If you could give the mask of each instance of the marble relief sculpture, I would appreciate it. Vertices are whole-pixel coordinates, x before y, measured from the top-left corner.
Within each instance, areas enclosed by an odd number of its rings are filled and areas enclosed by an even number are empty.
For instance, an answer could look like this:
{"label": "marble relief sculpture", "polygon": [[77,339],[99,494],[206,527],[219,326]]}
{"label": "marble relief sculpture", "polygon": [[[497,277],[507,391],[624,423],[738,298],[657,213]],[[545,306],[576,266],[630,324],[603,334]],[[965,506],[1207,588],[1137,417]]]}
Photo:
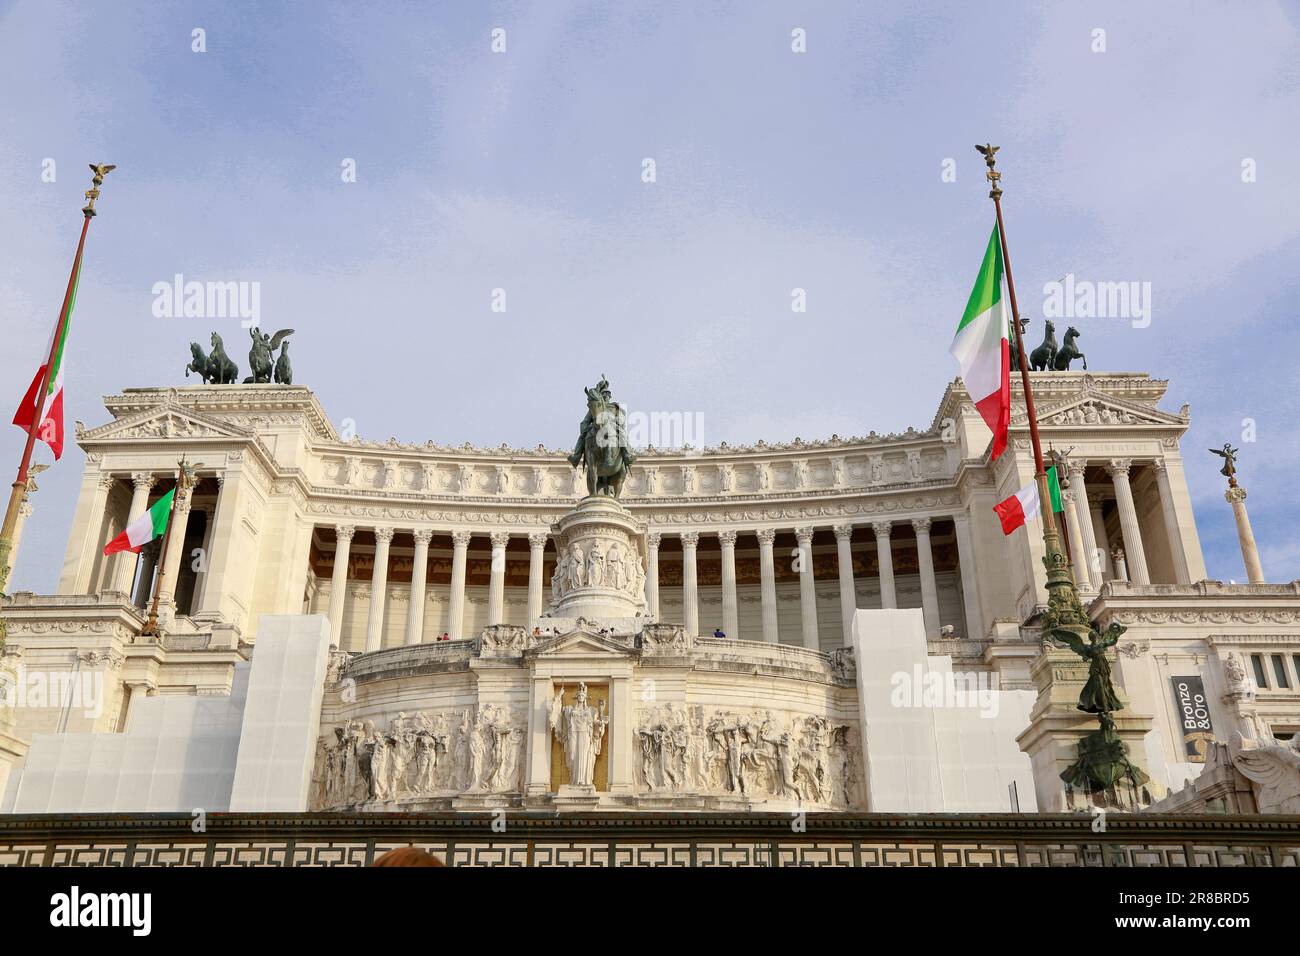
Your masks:
{"label": "marble relief sculpture", "polygon": [[448,797],[461,793],[509,793],[521,791],[526,719],[492,703],[460,712],[397,714],[386,729],[380,729],[373,720],[350,720],[334,730],[334,741],[320,740],[314,772],[312,806],[316,809],[336,809],[415,800],[426,797]]}
{"label": "marble relief sculpture", "polygon": [[636,730],[639,786],[653,794],[709,794],[759,800],[773,799],[836,807],[858,806],[860,777],[854,732],[848,725],[833,725],[820,715],[779,717],[770,710],[741,713],[718,711],[708,718],[703,707],[674,703],[641,710]]}

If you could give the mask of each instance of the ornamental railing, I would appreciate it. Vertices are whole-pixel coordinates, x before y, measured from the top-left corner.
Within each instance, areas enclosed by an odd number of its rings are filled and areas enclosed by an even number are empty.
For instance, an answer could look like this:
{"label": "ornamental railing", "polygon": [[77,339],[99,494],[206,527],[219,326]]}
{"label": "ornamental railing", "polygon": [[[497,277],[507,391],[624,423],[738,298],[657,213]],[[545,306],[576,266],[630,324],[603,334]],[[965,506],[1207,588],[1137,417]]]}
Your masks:
{"label": "ornamental railing", "polygon": [[0,815],[0,866],[187,866],[204,867],[365,866],[390,848],[422,847],[452,866],[678,866],[721,867],[824,866],[904,867],[1039,866],[1300,866],[1300,816],[1032,815],[998,814],[977,815],[600,813],[570,815],[508,812],[430,815],[374,814],[209,814],[205,817],[176,815]]}

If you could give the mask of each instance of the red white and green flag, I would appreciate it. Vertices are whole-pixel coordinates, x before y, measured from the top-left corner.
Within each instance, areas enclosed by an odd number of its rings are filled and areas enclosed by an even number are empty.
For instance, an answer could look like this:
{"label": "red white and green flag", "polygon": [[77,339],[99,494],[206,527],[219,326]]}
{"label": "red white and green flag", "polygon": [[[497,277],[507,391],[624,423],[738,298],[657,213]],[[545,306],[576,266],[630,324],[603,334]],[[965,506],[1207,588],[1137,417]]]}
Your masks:
{"label": "red white and green flag", "polygon": [[1006,448],[1010,413],[1010,392],[1008,318],[1002,291],[1003,262],[998,228],[995,224],[974,286],[949,351],[958,361],[965,386],[981,416],[993,433],[991,458],[996,460]]}
{"label": "red white and green flag", "polygon": [[[48,364],[44,362],[38,370],[13,419],[13,423],[29,432],[39,410],[44,410],[37,429],[37,437],[49,446],[56,461],[61,457],[64,442],[63,391],[63,361],[71,314],[75,304],[81,264],[78,260],[72,291],[65,314],[61,316],[52,336],[62,334],[53,353],[53,367],[50,372],[45,393],[38,397]],[[46,356],[51,354],[47,345]]]}
{"label": "red white and green flag", "polygon": [[107,555],[122,551],[138,553],[144,545],[165,533],[169,521],[175,489],[171,489],[146,511],[134,520],[115,538],[105,546],[103,554]]}
{"label": "red white and green flag", "polygon": [[[1024,525],[1029,520],[1038,519],[1041,511],[1041,501],[1036,479],[1008,498],[993,507],[1000,520],[1005,535],[1009,535],[1016,529]],[[1053,512],[1063,512],[1063,504],[1060,486],[1054,466],[1047,468],[1049,493]]]}

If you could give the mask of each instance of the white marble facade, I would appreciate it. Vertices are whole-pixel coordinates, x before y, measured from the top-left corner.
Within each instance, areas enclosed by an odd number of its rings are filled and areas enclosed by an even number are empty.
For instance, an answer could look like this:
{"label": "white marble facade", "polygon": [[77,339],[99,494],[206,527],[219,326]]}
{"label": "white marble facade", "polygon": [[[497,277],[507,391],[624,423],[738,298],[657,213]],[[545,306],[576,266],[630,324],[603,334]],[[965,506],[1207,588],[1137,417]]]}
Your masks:
{"label": "white marble facade", "polygon": [[[321,806],[490,802],[507,793],[525,802],[550,792],[549,765],[541,768],[542,698],[553,686],[588,679],[621,714],[601,769],[605,805],[724,805],[757,794],[763,802],[861,808],[867,803],[855,674],[841,660],[857,609],[919,609],[930,654],[951,657],[952,668],[996,674],[1005,688],[1029,690],[1039,639],[1025,623],[1045,597],[1040,539],[1022,532],[1003,537],[991,507],[1030,479],[1032,464],[1018,388],[1009,454],[990,463],[987,432],[959,382],[948,387],[929,426],[896,434],[641,453],[622,496],[637,533],[620,542],[614,564],[601,552],[602,587],[630,597],[628,617],[615,627],[541,618],[577,579],[557,558],[554,529],[579,501],[576,475],[560,450],[343,440],[310,389],[297,386],[139,388],[105,399],[110,421],[76,433],[87,462],[56,593],[13,595],[3,610],[10,634],[0,675],[95,668],[104,674],[107,699],[94,715],[57,707],[9,707],[0,717],[0,756],[21,767],[23,744],[38,732],[120,731],[139,696],[229,693],[234,666],[250,656],[261,615],[319,614],[327,618],[338,661],[325,691],[312,798]],[[1217,736],[1256,720],[1282,739],[1300,728],[1300,592],[1295,585],[1214,585],[1206,576],[1179,446],[1190,416],[1160,409],[1167,383],[1136,372],[1035,374],[1035,395],[1044,442],[1071,449],[1066,521],[1084,601],[1130,625],[1132,651],[1122,652],[1116,669],[1134,706],[1152,719],[1148,763],[1177,787],[1198,768],[1188,763],[1169,678],[1201,675]],[[167,488],[180,455],[203,462],[198,484],[182,504],[170,553],[102,557],[102,544]],[[1265,669],[1264,688],[1248,703],[1224,688],[1222,662],[1231,649]],[[168,568],[161,642],[137,640],[150,582],[159,564]],[[692,650],[671,668],[645,647],[646,623],[674,625]],[[368,770],[380,737],[378,777]]]}

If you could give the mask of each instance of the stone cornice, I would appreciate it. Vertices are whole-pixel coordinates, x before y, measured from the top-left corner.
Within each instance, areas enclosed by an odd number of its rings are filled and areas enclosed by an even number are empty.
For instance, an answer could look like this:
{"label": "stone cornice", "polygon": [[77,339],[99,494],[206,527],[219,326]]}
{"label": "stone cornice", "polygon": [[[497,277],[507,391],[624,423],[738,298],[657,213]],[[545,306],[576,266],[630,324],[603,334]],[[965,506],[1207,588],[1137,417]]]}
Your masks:
{"label": "stone cornice", "polygon": [[1113,620],[1126,625],[1300,625],[1300,581],[1287,584],[1233,585],[1207,580],[1190,586],[1157,584],[1140,586],[1117,582],[1106,582],[1089,610],[1102,627]]}

